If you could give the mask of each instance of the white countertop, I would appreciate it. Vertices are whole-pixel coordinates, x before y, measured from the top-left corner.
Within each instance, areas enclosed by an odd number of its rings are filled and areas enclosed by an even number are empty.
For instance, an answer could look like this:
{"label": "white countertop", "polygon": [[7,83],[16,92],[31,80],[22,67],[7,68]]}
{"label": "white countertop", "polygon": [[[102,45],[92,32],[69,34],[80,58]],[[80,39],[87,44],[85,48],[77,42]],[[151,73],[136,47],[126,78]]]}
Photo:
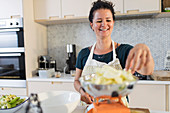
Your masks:
{"label": "white countertop", "polygon": [[50,78],[43,78],[37,77],[27,78],[27,81],[38,82],[53,82],[51,81],[55,82],[53,81],[58,82],[56,81],[61,82],[74,82],[74,78],[76,77],[71,77],[71,75],[69,74],[65,74],[65,76],[61,76],[60,78],[54,78],[56,77]]}
{"label": "white countertop", "polygon": [[[84,113],[85,111],[85,107],[81,106],[77,106],[77,108],[71,113]],[[25,106],[23,107],[16,112],[14,113],[25,113]],[[160,113],[164,113],[166,112],[162,112]],[[56,111],[56,113],[57,113],[57,112]]]}
{"label": "white countertop", "polygon": [[[77,108],[71,113],[85,113],[85,107],[83,106],[77,106]],[[16,112],[14,113],[25,113],[25,107],[23,107]],[[162,111],[150,111],[150,113],[170,113],[170,112]]]}
{"label": "white countertop", "polygon": [[[71,75],[69,74],[64,75],[66,76],[62,76],[59,78],[41,78],[37,77],[27,78],[27,81],[30,82],[74,82],[74,78],[76,77],[71,77]],[[154,84],[165,85],[169,85],[170,83],[170,81],[161,81],[147,80],[140,80],[136,83],[139,84]]]}

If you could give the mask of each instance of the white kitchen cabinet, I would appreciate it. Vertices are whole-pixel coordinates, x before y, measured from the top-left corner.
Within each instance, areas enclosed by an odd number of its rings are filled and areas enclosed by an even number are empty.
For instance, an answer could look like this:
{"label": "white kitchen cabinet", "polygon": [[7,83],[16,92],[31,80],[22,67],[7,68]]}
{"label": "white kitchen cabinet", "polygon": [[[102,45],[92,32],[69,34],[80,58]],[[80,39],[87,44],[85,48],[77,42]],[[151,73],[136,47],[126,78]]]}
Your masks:
{"label": "white kitchen cabinet", "polygon": [[63,19],[64,17],[66,18],[71,16],[72,18],[72,16],[77,17],[88,17],[91,6],[91,0],[62,0],[62,15]]}
{"label": "white kitchen cabinet", "polygon": [[91,5],[91,0],[34,0],[34,16],[35,20],[51,19],[54,20],[52,19],[64,18],[64,17],[66,18],[71,16],[72,18],[72,16],[79,17],[86,17],[88,16]]}
{"label": "white kitchen cabinet", "polygon": [[18,96],[26,96],[27,95],[27,91],[26,88],[2,88],[1,86],[0,91],[0,95],[13,94],[17,95]]}
{"label": "white kitchen cabinet", "polygon": [[[91,7],[92,7],[92,2],[97,1],[95,0],[33,0],[34,4],[34,16],[35,22],[39,23],[43,25],[48,25],[61,24],[70,23],[89,22],[88,19],[89,12]],[[149,17],[153,17],[156,13],[160,15],[155,17],[169,17],[169,15],[168,13],[164,14],[163,13],[159,14],[161,12],[161,0],[108,0],[113,2],[116,15],[116,18],[122,20],[123,18],[125,19],[145,17],[145,16]]]}
{"label": "white kitchen cabinet", "polygon": [[123,0],[109,0],[112,1],[115,6],[114,5],[115,14],[119,14],[122,13],[123,15]]}
{"label": "white kitchen cabinet", "polygon": [[161,12],[161,1],[159,0],[124,0],[124,13],[130,13],[145,12],[154,12],[152,11],[157,12]]}
{"label": "white kitchen cabinet", "polygon": [[15,16],[19,17],[17,16],[22,17],[23,17],[23,5],[22,0],[1,0],[0,3],[0,18],[3,19],[1,18],[6,18],[17,17]]}
{"label": "white kitchen cabinet", "polygon": [[61,90],[69,91],[73,91],[77,92],[76,91],[74,88],[73,82],[62,82],[58,81],[50,82],[52,81],[46,82],[38,82],[30,81],[27,83],[28,89],[28,95],[30,95],[32,93],[38,93],[52,91],[63,91]]}
{"label": "white kitchen cabinet", "polygon": [[[114,6],[114,10],[116,14],[121,14],[119,13],[123,14],[123,4],[124,0],[108,0],[112,2]],[[98,0],[92,0],[92,2],[96,1]]]}
{"label": "white kitchen cabinet", "polygon": [[147,84],[149,85],[145,84],[137,84],[132,92],[129,96],[130,104],[129,102],[130,107],[143,108],[149,108],[149,110],[153,110],[164,111],[166,110],[166,89],[165,85]]}
{"label": "white kitchen cabinet", "polygon": [[57,18],[61,18],[61,0],[34,0],[34,16],[35,20],[48,19]]}

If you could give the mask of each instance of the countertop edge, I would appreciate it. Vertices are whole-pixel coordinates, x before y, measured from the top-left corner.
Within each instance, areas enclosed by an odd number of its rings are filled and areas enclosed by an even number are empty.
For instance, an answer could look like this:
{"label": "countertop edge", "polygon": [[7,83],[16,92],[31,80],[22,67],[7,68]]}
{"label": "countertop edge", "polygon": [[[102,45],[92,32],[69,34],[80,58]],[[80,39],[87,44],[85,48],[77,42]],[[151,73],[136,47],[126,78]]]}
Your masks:
{"label": "countertop edge", "polygon": [[[34,77],[32,78],[27,78],[27,81],[30,82],[56,82],[54,81],[59,82],[74,82],[74,78],[76,77],[68,77],[54,78],[44,78]],[[160,84],[165,85],[169,85],[170,83],[170,81],[161,81],[147,80],[141,80],[137,81],[137,84],[157,84],[162,85]]]}
{"label": "countertop edge", "polygon": [[54,81],[63,82],[74,82],[74,78],[76,77],[67,77],[63,78],[65,77],[59,78],[44,78],[34,77],[32,78],[27,78],[27,81],[30,82],[50,82]]}

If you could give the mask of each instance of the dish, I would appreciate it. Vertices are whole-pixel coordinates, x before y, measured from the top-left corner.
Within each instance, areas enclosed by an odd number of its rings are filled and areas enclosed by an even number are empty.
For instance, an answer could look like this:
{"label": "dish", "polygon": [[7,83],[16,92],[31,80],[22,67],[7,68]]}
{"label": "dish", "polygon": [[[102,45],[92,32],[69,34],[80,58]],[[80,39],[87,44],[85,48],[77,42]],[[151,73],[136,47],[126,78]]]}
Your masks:
{"label": "dish", "polygon": [[84,76],[79,79],[81,84],[88,93],[93,96],[96,97],[104,95],[113,96],[122,96],[122,97],[127,95],[132,92],[133,89],[138,79],[137,76],[136,78],[135,76],[133,77],[137,79],[134,81],[129,82],[125,82],[121,84],[107,85],[101,85],[93,84],[90,82],[89,82],[87,78],[89,78],[90,80],[91,76],[92,75],[88,75],[88,77],[86,76]]}
{"label": "dish", "polygon": [[18,105],[12,108],[4,109],[0,109],[0,113],[13,113],[19,110],[20,109],[21,109],[28,99],[28,97],[22,97],[20,98],[25,98],[25,101]]}
{"label": "dish", "polygon": [[52,92],[48,92],[40,93],[38,95],[39,101],[40,101],[43,112],[44,113],[56,113],[57,110],[57,113],[71,113],[76,108],[80,101],[80,94],[78,92],[68,91],[50,91]]}
{"label": "dish", "polygon": [[138,78],[132,75],[130,71],[121,70],[117,70],[112,67],[108,65],[105,65],[101,68],[96,68],[96,73],[89,75],[81,76],[79,79],[81,84],[88,93],[94,97],[96,97],[100,96],[105,95],[113,97],[122,96],[122,97],[128,95],[133,90],[134,86],[136,83],[138,79]]}

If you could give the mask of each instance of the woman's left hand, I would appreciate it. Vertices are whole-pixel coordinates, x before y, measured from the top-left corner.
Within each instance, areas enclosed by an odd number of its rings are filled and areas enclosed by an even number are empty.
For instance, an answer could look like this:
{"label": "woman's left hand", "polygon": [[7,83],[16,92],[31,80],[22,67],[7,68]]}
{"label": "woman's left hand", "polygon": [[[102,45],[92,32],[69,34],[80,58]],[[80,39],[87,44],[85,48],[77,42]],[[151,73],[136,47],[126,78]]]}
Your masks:
{"label": "woman's left hand", "polygon": [[150,51],[149,47],[144,44],[136,44],[138,45],[134,46],[135,47],[131,49],[127,58],[126,63],[126,68],[125,66],[126,70],[132,69],[131,70],[133,74],[136,71],[144,75],[149,75],[153,73],[154,67],[154,61]]}

